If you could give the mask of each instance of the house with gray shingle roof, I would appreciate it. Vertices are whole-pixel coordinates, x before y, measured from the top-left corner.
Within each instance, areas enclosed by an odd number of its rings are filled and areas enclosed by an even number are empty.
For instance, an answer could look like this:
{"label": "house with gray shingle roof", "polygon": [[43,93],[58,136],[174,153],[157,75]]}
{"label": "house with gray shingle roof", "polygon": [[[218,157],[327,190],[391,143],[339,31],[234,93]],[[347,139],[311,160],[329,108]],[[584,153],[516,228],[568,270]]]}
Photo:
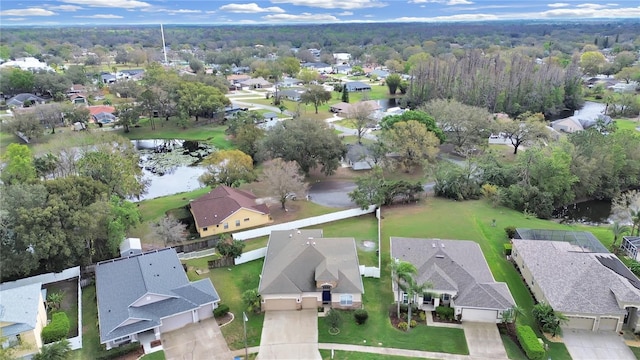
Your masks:
{"label": "house with gray shingle roof", "polygon": [[43,283],[38,282],[36,283],[10,288],[3,288],[0,291],[0,334],[3,338],[0,346],[4,347],[8,347],[17,345],[21,342],[28,345],[20,348],[17,352],[13,354],[16,358],[27,357],[38,352],[43,345],[41,337],[42,330],[47,324],[47,315],[41,288]]}
{"label": "house with gray shingle roof", "polygon": [[554,310],[562,313],[568,317],[568,321],[563,328],[597,331],[619,331],[625,327],[634,332],[640,330],[640,317],[638,311],[640,307],[640,281],[615,255],[610,253],[603,247],[585,246],[582,241],[560,240],[513,239],[512,258],[537,301],[548,303]]}
{"label": "house with gray shingle roof", "polygon": [[[409,262],[417,268],[417,284],[430,283],[432,287],[411,301],[418,304],[419,308],[429,311],[439,306],[448,306],[454,308],[456,317],[463,321],[501,323],[503,311],[513,308],[515,302],[506,283],[495,281],[480,247],[476,242],[464,240],[447,240],[391,237],[391,251],[392,261],[397,260]],[[407,293],[403,293],[401,301],[408,303]],[[394,297],[397,302],[397,285],[394,281]]]}
{"label": "house with gray shingle roof", "polygon": [[263,310],[288,310],[315,309],[320,306],[329,305],[334,308],[349,309],[357,309],[361,307],[364,290],[360,272],[355,242],[355,238],[324,238],[322,230],[318,229],[308,230],[293,230],[271,231],[259,286]]}
{"label": "house with gray shingle roof", "polygon": [[220,185],[208,193],[192,201],[189,206],[195,222],[195,226],[201,237],[240,230],[267,224],[273,221],[268,207],[265,203],[258,204],[254,195],[250,193],[223,185]]}
{"label": "house with gray shingle roof", "polygon": [[171,248],[162,249],[106,261],[96,264],[96,291],[100,337],[100,341],[108,349],[132,342],[157,341],[162,333],[171,331],[213,316],[213,311],[221,300],[209,278],[193,282],[189,281],[175,250]]}

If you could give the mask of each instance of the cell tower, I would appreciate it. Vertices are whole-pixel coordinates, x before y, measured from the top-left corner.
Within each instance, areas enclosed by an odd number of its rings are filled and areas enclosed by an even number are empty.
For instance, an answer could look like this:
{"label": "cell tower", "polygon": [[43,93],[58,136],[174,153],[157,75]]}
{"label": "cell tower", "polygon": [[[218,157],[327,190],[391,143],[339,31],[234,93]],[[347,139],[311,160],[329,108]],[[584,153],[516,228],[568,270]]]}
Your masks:
{"label": "cell tower", "polygon": [[164,38],[163,24],[160,24],[161,29],[162,41],[163,50],[164,58],[164,63],[165,65],[168,64],[166,51],[165,36]]}

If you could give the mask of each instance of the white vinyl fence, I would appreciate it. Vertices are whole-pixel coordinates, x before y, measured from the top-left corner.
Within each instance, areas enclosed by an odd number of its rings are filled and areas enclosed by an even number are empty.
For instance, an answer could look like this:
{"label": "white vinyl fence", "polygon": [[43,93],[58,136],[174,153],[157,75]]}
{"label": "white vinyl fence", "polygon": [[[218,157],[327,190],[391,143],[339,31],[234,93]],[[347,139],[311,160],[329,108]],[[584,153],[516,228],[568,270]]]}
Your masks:
{"label": "white vinyl fence", "polygon": [[207,249],[199,251],[192,252],[186,253],[182,253],[182,252],[177,254],[179,259],[182,260],[186,260],[205,257],[213,255],[217,252],[215,248],[210,248],[212,249]]}
{"label": "white vinyl fence", "polygon": [[249,251],[244,253],[239,257],[235,259],[235,265],[238,265],[262,258],[266,256],[266,253],[267,247],[263,247],[255,250]]}
{"label": "white vinyl fence", "polygon": [[371,206],[367,209],[363,210],[359,208],[346,210],[318,216],[308,218],[285,223],[268,226],[236,233],[232,234],[233,240],[246,240],[269,235],[275,230],[288,230],[308,227],[335,221],[368,214],[374,212],[376,208],[375,206]]}
{"label": "white vinyl fence", "polygon": [[362,276],[376,278],[380,278],[380,269],[377,267],[368,267],[364,265],[360,265],[359,268],[361,277]]}

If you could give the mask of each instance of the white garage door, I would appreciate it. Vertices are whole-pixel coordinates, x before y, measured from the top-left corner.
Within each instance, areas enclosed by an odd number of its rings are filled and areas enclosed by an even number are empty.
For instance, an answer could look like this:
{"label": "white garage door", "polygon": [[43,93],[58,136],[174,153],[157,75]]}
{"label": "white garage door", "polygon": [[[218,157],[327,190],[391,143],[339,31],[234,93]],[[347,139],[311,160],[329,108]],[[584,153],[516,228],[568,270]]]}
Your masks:
{"label": "white garage door", "polygon": [[600,318],[600,322],[599,325],[598,330],[609,331],[616,331],[619,318]]}
{"label": "white garage door", "polygon": [[462,321],[485,322],[496,323],[497,317],[497,310],[489,310],[475,309],[463,308],[462,313]]}
{"label": "white garage door", "polygon": [[588,330],[592,330],[593,328],[594,320],[596,320],[592,318],[578,317],[569,316],[568,318],[568,322],[566,325],[567,328],[577,329]]}
{"label": "white garage door", "polygon": [[193,318],[191,312],[187,312],[185,313],[179,314],[168,318],[162,319],[162,324],[160,328],[161,333],[170,331],[184,327],[184,326],[193,322]]}

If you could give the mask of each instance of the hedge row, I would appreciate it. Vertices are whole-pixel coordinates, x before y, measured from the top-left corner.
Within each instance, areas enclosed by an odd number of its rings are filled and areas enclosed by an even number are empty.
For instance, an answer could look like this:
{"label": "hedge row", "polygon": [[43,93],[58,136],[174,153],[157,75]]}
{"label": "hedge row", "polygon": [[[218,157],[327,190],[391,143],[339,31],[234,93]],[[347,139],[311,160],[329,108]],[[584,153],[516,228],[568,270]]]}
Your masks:
{"label": "hedge row", "polygon": [[545,351],[543,345],[539,341],[537,336],[533,330],[530,326],[524,326],[518,325],[516,328],[517,337],[521,345],[524,350],[527,357],[531,360],[543,360],[545,357]]}
{"label": "hedge row", "polygon": [[439,317],[443,319],[452,320],[454,317],[454,309],[450,307],[446,306],[440,306],[436,307],[436,313]]}
{"label": "hedge row", "polygon": [[66,313],[62,312],[57,312],[52,314],[52,320],[48,325],[43,328],[41,335],[42,341],[46,344],[58,341],[67,338],[70,330],[70,323]]}

